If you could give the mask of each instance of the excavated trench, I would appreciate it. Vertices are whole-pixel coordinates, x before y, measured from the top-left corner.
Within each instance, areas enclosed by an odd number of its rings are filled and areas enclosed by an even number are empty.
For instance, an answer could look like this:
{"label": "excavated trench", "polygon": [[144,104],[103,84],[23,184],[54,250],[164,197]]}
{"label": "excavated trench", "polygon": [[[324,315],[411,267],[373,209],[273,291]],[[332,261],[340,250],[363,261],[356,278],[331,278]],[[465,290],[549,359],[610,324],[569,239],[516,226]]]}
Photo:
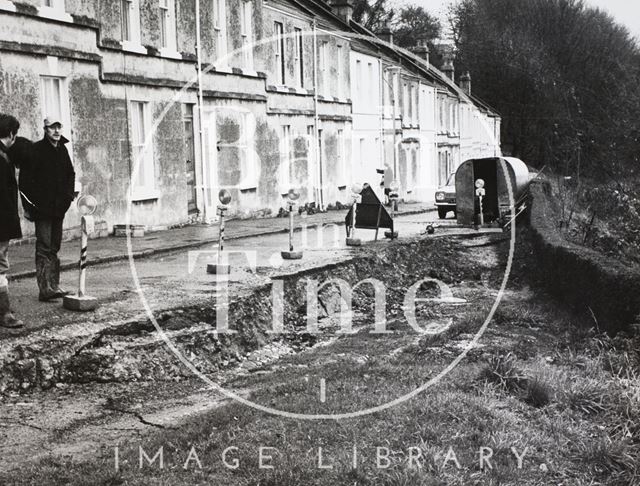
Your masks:
{"label": "excavated trench", "polygon": [[[432,238],[399,241],[360,252],[358,256],[336,263],[286,274],[270,273],[271,282],[233,290],[228,297],[228,326],[235,333],[222,333],[217,330],[216,299],[190,302],[156,316],[161,333],[149,318],[115,322],[104,325],[88,324],[83,333],[69,335],[53,332],[46,332],[33,339],[0,349],[0,392],[46,389],[59,384],[179,380],[193,374],[168,347],[165,338],[171,341],[177,350],[202,373],[210,375],[233,368],[245,360],[250,353],[262,348],[283,345],[295,352],[335,335],[339,328],[338,316],[345,302],[334,281],[341,279],[353,288],[353,326],[371,326],[374,319],[373,286],[366,284],[353,287],[365,279],[376,279],[384,283],[386,299],[385,312],[390,321],[403,326],[401,309],[405,291],[419,280],[427,278],[436,279],[452,286],[462,281],[483,281],[501,278],[503,269],[477,261],[457,238]],[[314,333],[307,328],[307,293],[310,280],[320,284],[332,279],[335,283],[323,286],[318,292],[318,316],[320,329],[330,332]],[[284,317],[282,332],[274,333],[274,282],[282,282],[282,301],[275,300]],[[427,285],[420,292],[434,294],[437,290]],[[499,235],[485,236],[489,242],[504,239]]]}

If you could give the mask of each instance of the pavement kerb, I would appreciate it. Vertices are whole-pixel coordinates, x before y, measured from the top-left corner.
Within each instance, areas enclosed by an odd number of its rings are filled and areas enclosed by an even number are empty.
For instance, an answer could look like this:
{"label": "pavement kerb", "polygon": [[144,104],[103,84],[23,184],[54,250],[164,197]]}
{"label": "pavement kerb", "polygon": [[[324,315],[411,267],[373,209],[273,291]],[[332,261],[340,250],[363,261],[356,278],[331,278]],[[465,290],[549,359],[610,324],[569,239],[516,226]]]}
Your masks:
{"label": "pavement kerb", "polygon": [[[215,238],[208,238],[195,242],[185,242],[153,249],[147,249],[131,253],[134,259],[141,259],[160,254],[173,252],[178,250],[195,248],[219,242],[217,237]],[[244,233],[240,235],[227,234],[224,241],[237,240],[259,236],[264,236],[288,232],[288,228],[281,228],[277,229],[259,229],[254,232]],[[121,254],[105,257],[98,257],[90,259],[86,262],[86,266],[93,266],[127,260],[130,255],[126,252]],[[13,281],[28,278],[33,278],[36,274],[35,269],[16,273],[9,273],[8,277]],[[404,216],[427,213],[436,211],[435,207],[431,208],[401,212],[396,213],[399,216]],[[63,271],[77,269],[78,262],[61,264],[60,269]],[[344,222],[344,215],[338,219],[328,220],[316,224],[340,224]],[[298,232],[302,230],[297,226],[294,231]]]}

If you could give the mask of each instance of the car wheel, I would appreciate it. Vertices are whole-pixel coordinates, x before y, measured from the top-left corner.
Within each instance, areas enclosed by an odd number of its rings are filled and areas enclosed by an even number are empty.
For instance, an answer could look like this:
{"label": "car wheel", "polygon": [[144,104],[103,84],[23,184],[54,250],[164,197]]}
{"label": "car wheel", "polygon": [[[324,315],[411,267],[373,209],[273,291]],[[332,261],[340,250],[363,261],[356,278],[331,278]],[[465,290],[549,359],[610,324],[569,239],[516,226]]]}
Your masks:
{"label": "car wheel", "polygon": [[445,219],[448,212],[447,208],[438,207],[438,215],[440,219]]}

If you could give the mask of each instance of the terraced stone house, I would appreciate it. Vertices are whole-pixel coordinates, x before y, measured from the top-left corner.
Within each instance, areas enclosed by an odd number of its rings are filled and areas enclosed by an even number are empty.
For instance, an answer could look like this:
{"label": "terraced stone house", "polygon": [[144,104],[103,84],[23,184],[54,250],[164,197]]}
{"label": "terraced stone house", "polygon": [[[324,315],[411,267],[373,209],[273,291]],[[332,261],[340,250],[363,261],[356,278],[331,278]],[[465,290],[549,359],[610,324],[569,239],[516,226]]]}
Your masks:
{"label": "terraced stone house", "polygon": [[[21,135],[41,139],[44,114],[61,117],[78,178],[77,189],[98,199],[96,218],[105,232],[117,224],[143,224],[148,230],[216,217],[217,191],[224,187],[232,191],[231,215],[242,217],[275,215],[285,204],[289,188],[299,188],[302,202],[321,208],[350,199],[349,185],[356,180],[380,187],[379,169],[386,171],[385,185],[398,178],[405,199],[431,200],[440,170],[451,171],[464,155],[499,151],[499,118],[422,59],[383,43],[352,21],[349,0],[336,0],[332,5],[316,0],[0,0],[0,111],[15,114],[22,123]],[[456,123],[462,105],[467,106],[470,119],[477,115],[494,121],[492,138],[475,128],[467,133]],[[77,230],[79,218],[73,207],[64,223],[70,234]],[[459,127],[445,136],[444,125]],[[25,235],[31,234],[32,225],[24,224]],[[437,111],[443,98],[446,114]]]}

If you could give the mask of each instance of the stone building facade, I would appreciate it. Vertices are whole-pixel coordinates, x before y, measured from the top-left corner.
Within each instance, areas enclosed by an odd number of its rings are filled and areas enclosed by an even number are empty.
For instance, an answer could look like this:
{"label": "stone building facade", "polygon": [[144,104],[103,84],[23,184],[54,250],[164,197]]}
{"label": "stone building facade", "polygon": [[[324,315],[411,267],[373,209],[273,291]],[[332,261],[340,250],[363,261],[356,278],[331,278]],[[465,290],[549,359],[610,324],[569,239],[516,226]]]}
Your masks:
{"label": "stone building facade", "polygon": [[[462,155],[487,151],[478,125],[467,134],[443,129],[454,121],[438,122],[438,104],[444,99],[446,113],[455,113],[465,103],[473,113],[499,120],[488,108],[471,98],[428,65],[392,47],[362,40],[369,34],[351,20],[349,2],[329,4],[312,0],[53,0],[0,1],[0,111],[15,114],[22,123],[21,134],[35,140],[43,136],[42,121],[46,113],[61,117],[78,177],[78,190],[98,198],[96,217],[110,229],[117,224],[141,224],[150,229],[215,218],[218,189],[227,187],[232,193],[231,214],[239,217],[275,215],[285,204],[288,189],[299,188],[302,202],[321,208],[349,200],[351,182],[368,182],[379,188],[379,169],[385,169],[385,184],[399,178],[405,199],[429,200],[436,185],[441,152],[449,153],[454,167]],[[78,228],[78,216],[73,206],[64,223],[68,231]],[[29,235],[33,229],[26,223],[23,231]]]}

